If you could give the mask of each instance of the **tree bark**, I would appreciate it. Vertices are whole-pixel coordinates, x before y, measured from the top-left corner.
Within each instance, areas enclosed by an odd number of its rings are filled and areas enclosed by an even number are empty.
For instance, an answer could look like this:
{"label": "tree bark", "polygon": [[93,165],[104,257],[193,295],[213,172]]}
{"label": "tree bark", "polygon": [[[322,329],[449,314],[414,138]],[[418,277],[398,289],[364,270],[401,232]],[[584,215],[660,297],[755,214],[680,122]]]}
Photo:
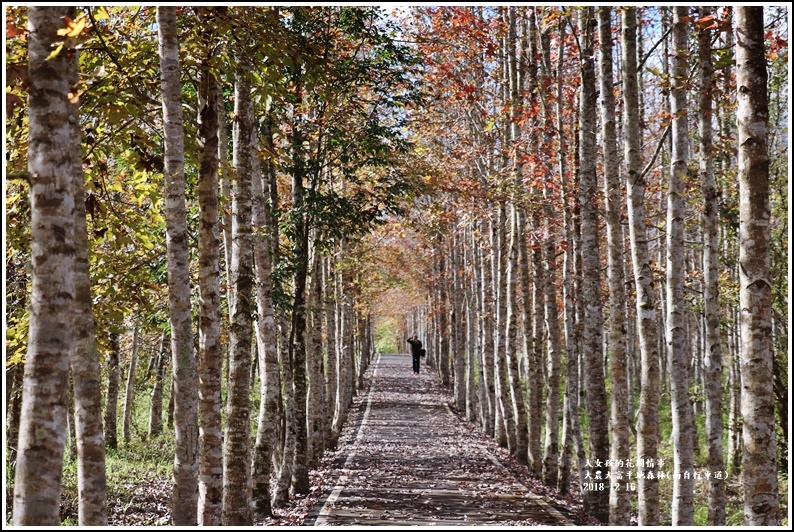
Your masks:
{"label": "tree bark", "polygon": [[[559,452],[560,382],[560,367],[561,351],[556,282],[557,272],[556,256],[558,247],[552,189],[548,187],[543,187],[543,215],[542,226],[545,237],[543,249],[544,257],[542,274],[544,301],[544,310],[547,338],[547,395],[545,409],[545,436],[543,462],[543,481],[547,486],[556,487],[559,470],[558,456]],[[543,99],[543,151],[550,153],[543,158],[544,175],[553,176],[551,155],[554,129],[550,104]],[[552,87],[550,49],[550,28],[546,27],[539,35],[541,54],[541,70],[543,77],[543,86]]]}
{"label": "tree bark", "polygon": [[[199,107],[198,154],[198,198],[200,214],[198,233],[199,291],[199,412],[201,427],[199,438],[199,475],[198,524],[202,526],[218,526],[222,524],[223,488],[221,396],[222,351],[221,342],[219,205],[218,191],[219,185],[219,134],[222,105],[219,82],[210,70],[213,54],[212,49],[215,44],[210,35],[204,35],[205,56],[200,69],[198,100]],[[215,21],[215,13],[205,8],[198,8],[200,23],[210,25]]]}
{"label": "tree bark", "polygon": [[133,337],[131,355],[128,371],[128,375],[125,393],[125,402],[123,419],[122,434],[125,442],[129,442],[131,438],[131,427],[134,408],[134,395],[135,379],[138,356],[139,344],[139,329],[137,323],[133,322]]}
{"label": "tree bark", "polygon": [[309,294],[309,315],[311,324],[308,331],[307,367],[309,376],[307,394],[307,422],[308,450],[307,461],[313,465],[322,455],[325,448],[324,433],[324,421],[326,416],[325,403],[325,395],[322,356],[322,322],[323,318],[322,305],[322,277],[323,259],[321,254],[315,245]]}
{"label": "tree bark", "polygon": [[767,77],[764,38],[764,20],[763,7],[738,6],[736,10],[736,25],[735,32],[738,105],[737,118],[739,152],[738,157],[740,204],[740,291],[742,391],[741,412],[744,423],[742,436],[744,451],[742,462],[744,495],[744,525],[749,526],[780,525],[773,383],[773,347],[770,269],[770,227]]}
{"label": "tree bark", "polygon": [[673,500],[673,526],[685,526],[694,524],[693,482],[692,473],[694,465],[693,448],[693,436],[694,430],[692,408],[689,396],[691,354],[686,348],[684,285],[684,217],[683,182],[687,172],[688,146],[687,102],[685,82],[688,75],[687,60],[687,48],[688,30],[686,20],[688,8],[679,6],[674,9],[672,36],[673,42],[671,77],[673,86],[671,112],[673,117],[672,132],[673,149],[667,198],[667,335],[668,354],[670,362],[670,386],[673,415],[674,475]]}
{"label": "tree bark", "polygon": [[48,60],[54,44],[64,39],[56,34],[64,25],[63,17],[75,18],[75,7],[29,7],[28,12],[29,38],[29,96],[28,107],[29,125],[28,170],[30,176],[32,285],[28,347],[25,367],[14,493],[13,517],[15,526],[56,526],[59,522],[59,508],[67,410],[69,401],[69,361],[73,342],[75,247],[75,170],[80,161],[74,161],[74,125],[78,119],[76,107],[69,102],[71,72],[78,67],[76,50],[67,49]]}
{"label": "tree bark", "polygon": [[155,378],[151,395],[150,416],[149,421],[148,434],[151,439],[161,435],[163,427],[162,418],[162,406],[163,396],[165,359],[167,355],[166,333],[162,333],[155,365]]}
{"label": "tree bark", "polygon": [[324,317],[326,333],[325,384],[325,401],[328,411],[327,433],[326,438],[329,448],[334,447],[340,434],[334,429],[333,420],[337,418],[336,407],[338,360],[337,338],[336,307],[334,283],[335,276],[334,269],[334,256],[330,254],[323,268],[323,295]]}
{"label": "tree bark", "polygon": [[[107,489],[104,432],[102,418],[101,393],[101,371],[96,339],[90,272],[89,249],[86,218],[84,177],[82,171],[82,148],[80,140],[81,133],[78,121],[73,121],[73,126],[75,174],[74,186],[75,202],[75,244],[76,248],[74,282],[75,296],[74,319],[74,342],[71,353],[71,369],[74,397],[74,419],[78,467],[78,525],[83,526],[105,526],[107,522]],[[71,84],[76,85],[78,81],[78,69],[76,65],[71,70]]]}
{"label": "tree bark", "polygon": [[[481,384],[484,388],[487,410],[484,417],[483,429],[489,436],[494,437],[496,401],[495,397],[494,362],[494,325],[495,307],[493,293],[494,282],[492,261],[494,256],[493,247],[497,244],[491,240],[491,244],[482,246],[480,251],[481,257],[482,281],[481,288],[483,333],[482,338],[482,365]],[[491,232],[489,226],[493,224],[483,220],[481,224],[481,233],[486,236]]]}
{"label": "tree bark", "polygon": [[[707,21],[705,27],[701,24],[698,37],[699,49],[700,90],[699,109],[700,162],[701,185],[704,199],[703,222],[704,247],[703,251],[705,335],[704,382],[706,401],[706,435],[708,446],[708,467],[711,475],[708,481],[709,526],[724,526],[726,518],[725,506],[726,502],[725,481],[716,477],[715,473],[724,471],[722,412],[722,364],[719,297],[719,192],[716,186],[713,169],[712,138],[713,65],[711,55],[711,23]],[[712,8],[703,6],[699,10],[699,21],[712,15]]]}
{"label": "tree bark", "polygon": [[[611,382],[611,463],[611,479],[626,478],[628,470],[618,465],[630,454],[628,418],[629,414],[628,402],[629,394],[626,357],[625,280],[623,270],[623,233],[621,225],[620,198],[621,191],[617,150],[615,115],[615,101],[613,88],[611,7],[598,7],[599,27],[601,115],[601,136],[604,161],[604,191],[606,206],[609,303],[609,370]],[[611,481],[610,486],[610,525],[621,526],[629,525],[630,513],[629,492],[621,482]]]}
{"label": "tree bark", "polygon": [[[601,304],[601,291],[597,204],[596,161],[596,94],[593,44],[595,29],[595,19],[593,8],[589,7],[579,11],[580,51],[582,59],[582,82],[580,102],[580,168],[579,201],[581,208],[581,248],[584,312],[583,321],[583,358],[585,366],[586,398],[590,436],[590,459],[595,466],[591,469],[592,478],[606,478],[607,467],[594,464],[605,464],[609,453],[607,407],[602,350],[602,338],[603,322]],[[591,515],[604,523],[609,523],[609,492],[605,489],[587,491]]]}
{"label": "tree bark", "polygon": [[106,394],[104,417],[104,425],[105,433],[104,437],[107,448],[112,449],[117,449],[118,445],[117,430],[117,408],[119,392],[119,379],[120,375],[119,360],[119,333],[114,331],[110,333],[109,340],[110,345],[107,355],[106,368],[108,379]]}
{"label": "tree bark", "polygon": [[197,524],[198,464],[197,377],[191,312],[188,237],[186,218],[184,169],[184,138],[181,95],[178,38],[175,7],[164,7],[157,8],[165,144],[166,228],[167,237],[169,308],[172,336],[172,368],[176,426],[175,434],[176,452],[174,466],[174,487],[171,502],[173,526],[189,526]]}
{"label": "tree bark", "polygon": [[[252,473],[253,487],[252,494],[257,514],[261,516],[272,516],[270,481],[272,471],[272,456],[274,452],[280,386],[278,360],[278,333],[276,325],[273,297],[272,264],[271,250],[275,247],[270,241],[273,234],[272,225],[276,224],[275,210],[276,206],[268,192],[270,175],[274,170],[272,162],[269,158],[265,165],[265,175],[261,175],[254,194],[253,221],[255,229],[254,242],[255,267],[257,294],[257,324],[256,328],[258,355],[260,372],[260,405]],[[267,146],[272,146],[272,129],[267,127],[264,140]]]}
{"label": "tree bark", "polygon": [[235,75],[235,115],[233,164],[235,171],[235,178],[232,185],[232,246],[231,283],[234,295],[230,313],[230,335],[229,380],[226,423],[224,439],[223,504],[222,520],[224,526],[251,526],[252,520],[249,486],[251,472],[249,455],[251,447],[250,408],[250,385],[249,374],[251,363],[252,337],[253,254],[252,197],[253,182],[259,179],[255,164],[257,137],[249,72],[251,64],[241,51],[238,55],[238,69]]}
{"label": "tree bark", "polygon": [[641,386],[637,428],[637,459],[644,462],[638,469],[638,519],[641,526],[654,526],[659,524],[659,487],[657,479],[648,479],[646,473],[654,468],[644,466],[649,461],[655,463],[657,459],[659,386],[659,355],[656,339],[658,329],[652,268],[649,257],[645,210],[645,185],[641,170],[641,138],[636,44],[637,40],[636,9],[627,7],[622,14],[622,29],[624,113],[624,156],[626,167],[627,199],[632,261],[636,294],[637,329],[639,337],[641,364]]}
{"label": "tree bark", "polygon": [[293,205],[297,212],[295,224],[295,240],[293,244],[293,256],[295,261],[294,292],[289,350],[293,366],[293,377],[292,384],[294,391],[295,415],[295,453],[293,457],[292,480],[292,488],[296,494],[308,494],[310,486],[308,474],[306,403],[307,394],[306,371],[306,287],[308,274],[309,252],[309,235],[308,224],[304,213],[305,191],[304,177],[305,167],[303,143],[302,121],[296,117],[293,133],[293,145],[292,194]]}

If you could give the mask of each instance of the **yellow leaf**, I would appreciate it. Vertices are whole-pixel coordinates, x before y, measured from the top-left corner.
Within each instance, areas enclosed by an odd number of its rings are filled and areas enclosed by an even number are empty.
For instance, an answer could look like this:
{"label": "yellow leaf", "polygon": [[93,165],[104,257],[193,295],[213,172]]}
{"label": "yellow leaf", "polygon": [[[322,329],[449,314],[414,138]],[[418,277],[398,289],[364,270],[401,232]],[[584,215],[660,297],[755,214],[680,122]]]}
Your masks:
{"label": "yellow leaf", "polygon": [[58,30],[57,34],[61,36],[65,36],[71,38],[77,37],[83,30],[86,26],[87,20],[85,16],[83,16],[76,21],[66,20],[67,26]]}
{"label": "yellow leaf", "polygon": [[105,20],[110,18],[106,8],[102,6],[100,6],[95,10],[94,15],[94,19],[98,21],[101,20]]}
{"label": "yellow leaf", "polygon": [[64,46],[64,43],[59,43],[55,48],[48,56],[45,60],[49,60],[55,57],[60,53]]}

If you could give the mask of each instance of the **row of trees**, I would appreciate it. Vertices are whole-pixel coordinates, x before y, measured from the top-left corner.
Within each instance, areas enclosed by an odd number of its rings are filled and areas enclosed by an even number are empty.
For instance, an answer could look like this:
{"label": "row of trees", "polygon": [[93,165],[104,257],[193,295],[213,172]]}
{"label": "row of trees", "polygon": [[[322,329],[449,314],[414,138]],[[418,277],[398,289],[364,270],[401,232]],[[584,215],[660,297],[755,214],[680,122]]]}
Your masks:
{"label": "row of trees", "polygon": [[[577,479],[588,513],[605,523],[628,526],[634,496],[640,525],[658,525],[669,511],[674,525],[694,524],[695,469],[707,479],[709,525],[726,524],[726,477],[742,473],[745,525],[778,524],[778,471],[786,469],[787,442],[787,144],[786,9],[738,8],[467,8],[418,8],[413,19],[438,105],[430,106],[416,139],[437,170],[428,177],[437,188],[414,227],[425,243],[427,298],[407,319],[406,328],[416,331],[426,320],[431,359],[443,382],[454,384],[455,407],[503,445],[548,485],[564,491]],[[658,472],[672,475],[671,512],[662,502]],[[672,453],[662,437],[671,420]]]}
{"label": "row of trees", "polygon": [[[13,520],[16,525],[53,525],[59,522],[60,484],[67,420],[73,408],[79,483],[79,525],[107,525],[105,447],[116,447],[120,338],[131,318],[138,324],[135,343],[163,343],[148,372],[155,379],[149,437],[157,437],[162,428],[163,374],[170,358],[175,450],[171,521],[175,525],[251,525],[254,511],[265,516],[295,493],[309,493],[309,468],[337,439],[373,349],[369,303],[372,299],[356,269],[355,243],[418,185],[404,171],[408,145],[402,132],[407,106],[417,98],[414,53],[398,41],[393,23],[376,8],[89,8],[18,7],[8,10],[9,182],[7,186],[8,355],[7,390],[11,463],[15,468]],[[130,360],[127,371],[134,391],[136,361]],[[252,407],[260,407],[252,435]]]}

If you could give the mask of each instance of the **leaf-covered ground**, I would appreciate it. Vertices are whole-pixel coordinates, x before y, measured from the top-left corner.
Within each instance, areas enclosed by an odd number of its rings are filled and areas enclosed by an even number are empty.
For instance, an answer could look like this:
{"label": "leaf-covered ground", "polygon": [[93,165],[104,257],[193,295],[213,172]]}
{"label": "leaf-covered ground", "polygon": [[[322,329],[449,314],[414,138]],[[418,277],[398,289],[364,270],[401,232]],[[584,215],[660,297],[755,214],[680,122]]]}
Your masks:
{"label": "leaf-covered ground", "polygon": [[[383,356],[366,372],[364,389],[358,392],[335,450],[327,452],[310,474],[311,494],[294,496],[285,507],[274,509],[274,517],[256,519],[256,525],[294,526],[347,524],[418,525],[524,525],[595,524],[584,515],[578,491],[564,497],[543,485],[477,426],[449,409],[452,402],[451,389],[444,388],[431,368],[423,366],[420,376],[412,374],[410,355]],[[169,524],[170,472],[173,449],[159,440],[141,443],[142,448],[121,450],[109,456],[109,525],[156,526]],[[73,466],[65,469],[61,515],[63,524],[77,524],[76,488]],[[10,483],[7,492],[7,502],[12,503]],[[134,452],[138,460],[128,455]]]}
{"label": "leaf-covered ground", "polygon": [[293,500],[291,506],[279,511],[279,518],[264,520],[261,524],[296,525],[451,525],[556,525],[589,524],[573,496],[563,497],[531,478],[526,467],[516,462],[476,426],[451,411],[447,406],[452,400],[449,390],[444,388],[430,368],[424,368],[419,376],[412,374],[409,356],[382,356],[368,372],[368,388],[359,394],[336,451],[327,454],[312,475],[312,495]]}

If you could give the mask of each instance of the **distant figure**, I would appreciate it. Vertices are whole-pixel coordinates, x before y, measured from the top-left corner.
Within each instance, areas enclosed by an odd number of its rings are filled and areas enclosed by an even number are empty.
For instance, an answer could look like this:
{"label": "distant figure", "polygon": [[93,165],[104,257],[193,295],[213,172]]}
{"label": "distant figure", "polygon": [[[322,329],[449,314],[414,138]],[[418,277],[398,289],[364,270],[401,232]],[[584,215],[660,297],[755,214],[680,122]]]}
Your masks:
{"label": "distant figure", "polygon": [[425,351],[422,347],[422,343],[418,339],[416,334],[407,340],[411,347],[411,352],[413,363],[413,370],[414,374],[419,374],[420,366],[420,358],[425,355]]}

